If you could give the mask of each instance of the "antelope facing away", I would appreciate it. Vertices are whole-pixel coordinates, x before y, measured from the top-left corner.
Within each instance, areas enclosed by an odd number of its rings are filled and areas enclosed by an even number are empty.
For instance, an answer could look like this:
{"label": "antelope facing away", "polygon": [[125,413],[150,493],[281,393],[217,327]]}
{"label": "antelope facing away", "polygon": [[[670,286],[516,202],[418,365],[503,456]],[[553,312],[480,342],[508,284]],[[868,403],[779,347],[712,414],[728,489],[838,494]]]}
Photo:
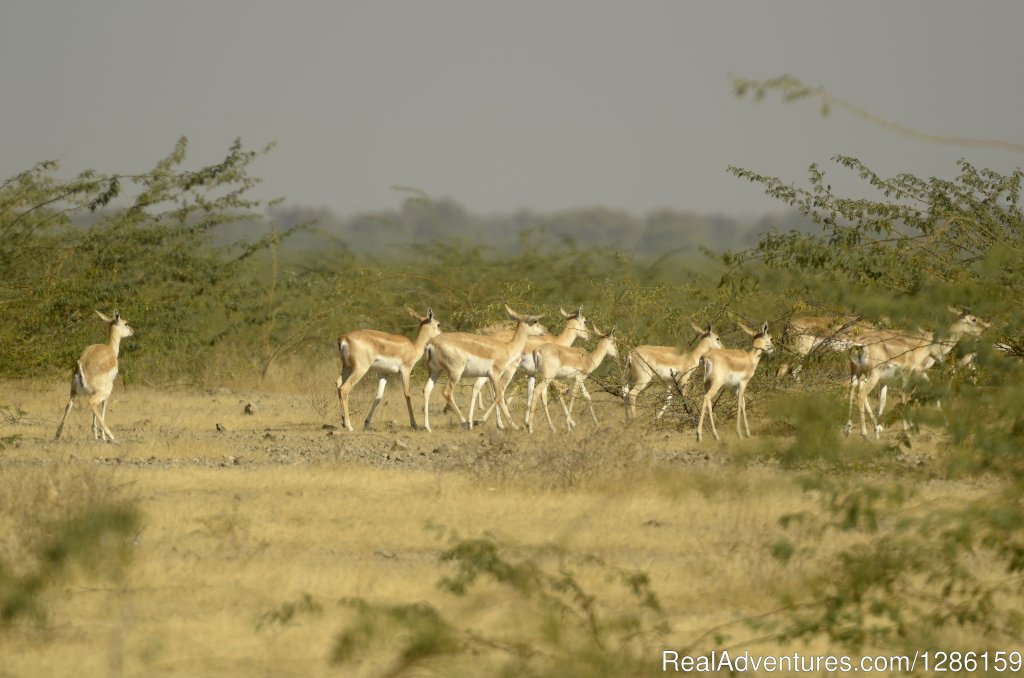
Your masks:
{"label": "antelope facing away", "polygon": [[[581,305],[575,313],[569,313],[560,307],[560,313],[566,321],[561,333],[553,337],[545,335],[528,336],[526,344],[520,361],[512,366],[503,376],[506,390],[519,369],[528,374],[526,416],[528,420],[530,406],[533,401],[537,371],[534,359],[534,352],[541,346],[547,343],[570,347],[577,339],[589,339],[589,332],[586,327],[587,319],[583,314]],[[500,330],[489,335],[511,341],[512,330]],[[498,424],[501,428],[500,411],[492,406],[484,413],[483,422],[487,420],[491,412],[498,412]],[[482,404],[479,399],[479,390],[487,380],[481,377],[476,383],[474,391],[478,398],[478,404]]]}
{"label": "antelope facing away", "polygon": [[117,311],[112,318],[100,313],[97,309],[96,314],[108,324],[110,341],[106,344],[96,344],[88,346],[82,353],[72,374],[70,396],[54,439],[60,439],[67,418],[72,409],[76,396],[81,395],[86,396],[93,414],[92,425],[94,438],[106,441],[114,441],[114,437],[105,423],[105,412],[108,399],[118,372],[118,358],[121,339],[134,335],[133,330],[122,318]]}
{"label": "antelope facing away", "polygon": [[702,405],[697,430],[697,441],[701,442],[704,417],[707,412],[712,432],[716,440],[720,440],[714,421],[712,407],[713,398],[725,385],[735,389],[737,396],[737,433],[742,439],[741,418],[747,437],[751,436],[747,419],[745,401],[745,391],[763,355],[770,355],[774,349],[768,324],[764,323],[760,331],[756,333],[745,325],[739,324],[742,330],[753,337],[752,348],[748,351],[733,349],[714,349],[705,354],[701,359],[704,375],[705,394]]}
{"label": "antelope facing away", "polygon": [[723,349],[720,337],[713,331],[710,322],[704,330],[691,322],[691,326],[701,336],[692,351],[680,353],[674,347],[645,345],[634,347],[627,357],[627,382],[623,389],[623,398],[625,402],[627,419],[636,417],[636,401],[640,393],[646,389],[656,375],[666,387],[666,393],[663,405],[657,414],[655,419],[661,419],[670,404],[673,383],[682,391],[695,371],[702,356],[712,349]]}
{"label": "antelope facing away", "polygon": [[[591,397],[584,383],[586,378],[600,366],[606,356],[618,357],[617,349],[614,337],[614,328],[606,335],[602,335],[595,325],[594,330],[600,337],[594,350],[590,353],[581,348],[548,343],[542,345],[534,351],[533,358],[537,373],[541,377],[540,392],[546,417],[552,432],[555,429],[548,410],[548,388],[551,381],[556,379],[569,381],[571,385],[570,404],[566,407],[562,394],[558,393],[559,400],[565,414],[567,430],[572,430],[576,424],[572,419],[571,414],[577,390],[581,390],[595,424],[599,423],[593,408]],[[526,424],[531,434],[533,430],[532,424],[536,403],[535,397],[529,407]]]}
{"label": "antelope facing away", "polygon": [[349,398],[352,388],[369,372],[377,372],[380,376],[376,396],[364,422],[364,429],[368,429],[373,415],[383,396],[387,381],[387,376],[397,374],[401,376],[411,427],[417,429],[411,399],[411,371],[422,356],[427,342],[441,333],[439,325],[430,307],[426,316],[422,316],[408,307],[407,312],[420,323],[415,341],[403,336],[372,330],[356,330],[340,337],[337,344],[342,363],[342,372],[337,381],[337,389],[342,411],[342,427],[353,431],[349,409]]}
{"label": "antelope facing away", "polygon": [[[424,428],[429,431],[429,403],[430,395],[441,372],[447,372],[448,381],[443,391],[448,404],[456,413],[463,424],[468,423],[454,399],[454,389],[463,376],[474,378],[487,377],[495,390],[496,398],[494,406],[499,407],[512,428],[516,428],[505,402],[503,376],[509,368],[520,360],[531,328],[536,325],[541,315],[525,315],[516,313],[505,304],[505,309],[509,316],[517,321],[516,329],[510,341],[468,333],[446,333],[436,337],[427,344],[426,351],[429,375],[424,389]],[[470,401],[470,417],[468,427],[473,429],[473,415],[476,398],[475,392]]]}
{"label": "antelope facing away", "polygon": [[[856,397],[860,414],[861,436],[867,437],[865,411],[871,419],[876,439],[880,437],[881,427],[878,420],[883,414],[889,384],[898,378],[906,379],[910,375],[916,373],[927,379],[926,370],[944,360],[963,336],[978,337],[990,325],[971,314],[967,308],[959,309],[949,307],[950,311],[957,314],[957,318],[949,328],[944,339],[936,339],[933,332],[910,332],[878,331],[862,334],[855,338],[855,345],[850,351],[850,369],[851,379],[848,420],[843,430],[848,436],[852,431],[853,425],[852,418],[853,404]],[[881,382],[877,418],[870,405],[869,394]],[[904,421],[904,429],[909,425]]]}

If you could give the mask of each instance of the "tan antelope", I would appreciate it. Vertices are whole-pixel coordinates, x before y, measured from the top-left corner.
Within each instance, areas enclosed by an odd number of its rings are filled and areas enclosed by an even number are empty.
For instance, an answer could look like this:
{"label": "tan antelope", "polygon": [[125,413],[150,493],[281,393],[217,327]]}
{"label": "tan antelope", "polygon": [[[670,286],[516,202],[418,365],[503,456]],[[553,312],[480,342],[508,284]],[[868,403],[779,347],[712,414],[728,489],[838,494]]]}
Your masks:
{"label": "tan antelope", "polygon": [[691,322],[691,326],[700,335],[697,344],[690,352],[681,352],[672,347],[647,345],[637,346],[627,355],[627,382],[622,391],[627,418],[634,418],[636,414],[636,399],[648,386],[656,375],[666,387],[664,402],[655,419],[661,419],[671,401],[673,383],[682,392],[698,366],[700,358],[710,350],[723,348],[720,338],[712,329],[710,322],[704,330]]}
{"label": "tan antelope", "polygon": [[[557,394],[566,418],[567,430],[572,430],[576,425],[571,416],[573,406],[577,390],[581,390],[596,426],[599,422],[593,409],[591,397],[585,385],[585,379],[599,367],[606,356],[618,357],[617,349],[614,337],[614,328],[606,335],[602,335],[595,325],[594,330],[600,337],[593,351],[589,352],[581,348],[550,343],[543,344],[533,352],[533,361],[541,381],[539,389],[549,427],[555,430],[548,408],[548,387],[554,379],[569,381],[571,385],[570,403],[567,408],[562,393]],[[532,422],[537,400],[534,398],[528,410],[526,424],[529,431],[533,431]]]}
{"label": "tan antelope", "polygon": [[422,316],[408,307],[407,312],[420,323],[415,340],[402,336],[369,329],[355,330],[338,338],[337,344],[342,364],[342,372],[336,383],[342,411],[341,426],[349,431],[353,430],[349,409],[349,397],[352,389],[369,371],[380,374],[376,396],[364,422],[364,429],[368,429],[374,413],[384,394],[388,375],[400,375],[408,410],[411,428],[417,429],[411,399],[411,371],[422,356],[427,343],[442,332],[430,307],[426,316]]}
{"label": "tan antelope", "polygon": [[[980,336],[989,325],[966,310],[949,307],[950,311],[958,315],[943,339],[936,339],[933,332],[914,331],[903,333],[892,331],[879,331],[864,333],[854,338],[855,345],[850,351],[849,367],[851,377],[848,420],[843,430],[848,436],[853,430],[852,413],[856,397],[861,426],[861,436],[867,437],[865,413],[872,419],[876,440],[880,437],[881,427],[878,420],[884,412],[889,384],[898,378],[905,381],[911,374],[919,374],[927,380],[926,370],[943,361],[963,336]],[[869,394],[881,383],[877,417],[870,405]],[[909,424],[904,420],[904,430]]]}
{"label": "tan antelope", "polygon": [[92,426],[94,438],[112,442],[115,438],[105,423],[105,412],[108,399],[118,372],[118,358],[121,339],[134,335],[133,330],[123,319],[117,311],[112,318],[105,315],[97,310],[96,314],[108,324],[109,340],[107,344],[96,344],[88,346],[82,353],[72,374],[70,393],[70,397],[55,435],[55,440],[60,438],[67,418],[72,409],[76,396],[80,395],[87,396],[89,405],[93,413]]}
{"label": "tan antelope", "polygon": [[847,351],[853,345],[851,336],[875,330],[872,325],[854,316],[835,317],[821,316],[800,316],[791,318],[786,324],[785,337],[793,350],[799,357],[804,357],[821,346],[837,352]]}
{"label": "tan antelope", "polygon": [[742,439],[741,418],[747,437],[751,437],[746,411],[745,391],[763,355],[771,355],[774,349],[768,324],[764,323],[760,331],[756,333],[745,325],[738,323],[742,330],[753,337],[752,348],[748,351],[733,349],[714,349],[705,354],[701,359],[704,376],[705,395],[702,404],[697,430],[697,441],[701,442],[704,417],[707,412],[712,432],[716,440],[720,440],[714,421],[712,406],[714,396],[725,386],[734,387],[737,397],[737,434]]}
{"label": "tan antelope", "polygon": [[[510,342],[469,333],[447,333],[436,337],[428,343],[426,348],[428,377],[424,390],[424,428],[429,432],[429,398],[438,378],[443,371],[449,376],[444,392],[447,403],[456,413],[463,424],[468,423],[454,399],[454,390],[462,377],[488,377],[495,391],[496,398],[494,406],[499,407],[512,428],[517,428],[510,415],[504,397],[504,386],[502,377],[510,367],[520,360],[531,328],[536,325],[541,315],[526,315],[517,313],[505,305],[506,313],[517,321],[516,329]],[[470,416],[468,427],[473,429],[474,396],[470,401]]]}
{"label": "tan antelope", "polygon": [[[564,346],[570,346],[578,339],[589,339],[589,332],[586,327],[587,319],[583,314],[581,305],[575,313],[568,313],[563,308],[558,309],[566,322],[562,332],[555,336],[544,335],[529,336],[520,361],[512,366],[503,376],[507,395],[508,386],[520,369],[528,376],[526,414],[528,419],[530,406],[533,401],[536,381],[536,368],[533,355],[535,350],[541,346],[549,343]],[[491,333],[490,336],[510,341],[513,334],[513,330],[503,329]],[[481,407],[480,389],[488,380],[482,377],[475,382],[474,393]],[[492,412],[496,412],[498,417],[497,424],[501,427],[500,411],[492,406],[483,415],[482,421],[486,422]]]}
{"label": "tan antelope", "polygon": [[[825,350],[837,352],[846,352],[854,345],[853,336],[874,331],[875,326],[855,316],[832,317],[828,316],[798,316],[792,318],[787,322],[783,335],[782,343],[786,346],[801,360],[813,352],[819,350]],[[796,375],[802,370],[802,363],[793,367],[787,363],[780,366],[777,371],[777,376],[783,376],[787,374]]]}

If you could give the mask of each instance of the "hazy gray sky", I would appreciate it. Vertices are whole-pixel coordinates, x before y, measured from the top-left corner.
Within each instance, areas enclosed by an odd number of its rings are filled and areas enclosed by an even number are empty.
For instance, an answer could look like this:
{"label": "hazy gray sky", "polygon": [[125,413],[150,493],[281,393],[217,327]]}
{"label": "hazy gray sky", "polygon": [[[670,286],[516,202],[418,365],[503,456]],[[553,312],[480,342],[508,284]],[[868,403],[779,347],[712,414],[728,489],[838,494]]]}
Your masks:
{"label": "hazy gray sky", "polygon": [[1024,3],[939,1],[775,2],[589,1],[292,1],[177,0],[173,2],[4,0],[0,4],[0,140],[0,180],[45,159],[60,158],[66,175],[85,168],[124,172],[149,169],[183,134],[190,140],[190,166],[219,160],[237,135],[251,148],[276,140],[278,146],[253,168],[265,180],[264,195],[283,195],[291,205],[325,206],[341,215],[397,206],[403,197],[392,185],[416,186],[435,197],[450,196],[475,212],[507,212],[523,207],[542,211],[599,204],[640,213],[662,207],[740,214],[779,208],[755,187],[725,174],[729,163],[801,181],[808,164],[841,153],[857,156],[884,174],[900,172],[952,176],[958,157],[1005,171],[1024,164],[1019,154],[929,145],[898,136],[840,112],[822,120],[815,104],[752,103],[732,96],[728,74],[764,79],[788,72],[889,118],[934,134],[1024,140]]}

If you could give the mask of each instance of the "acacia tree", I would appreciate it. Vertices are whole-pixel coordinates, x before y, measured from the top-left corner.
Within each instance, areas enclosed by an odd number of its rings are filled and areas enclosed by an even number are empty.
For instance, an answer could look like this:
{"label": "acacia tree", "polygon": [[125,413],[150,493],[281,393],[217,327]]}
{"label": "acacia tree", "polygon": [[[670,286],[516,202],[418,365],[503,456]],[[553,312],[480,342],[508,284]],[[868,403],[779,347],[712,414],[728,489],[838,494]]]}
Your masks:
{"label": "acacia tree", "polygon": [[[779,415],[800,415],[800,428],[781,458],[788,464],[819,469],[802,477],[805,488],[821,500],[823,510],[785,516],[772,552],[783,561],[809,563],[827,532],[845,532],[851,545],[823,559],[820,569],[809,568],[804,593],[789,597],[775,628],[781,638],[823,637],[854,649],[875,646],[921,647],[936,643],[945,627],[969,628],[995,646],[1021,637],[1024,616],[1018,602],[1024,590],[1024,512],[1019,499],[1024,489],[1024,382],[1020,359],[1024,273],[1024,221],[1021,210],[1021,169],[1004,174],[960,161],[956,178],[881,177],[860,160],[842,155],[832,158],[840,168],[851,171],[879,193],[878,199],[852,198],[836,194],[819,165],[811,165],[806,187],[735,166],[728,171],[755,184],[821,226],[820,233],[772,232],[750,251],[725,256],[735,275],[752,269],[789,274],[792,296],[812,293],[824,302],[851,309],[871,319],[887,316],[905,326],[916,324],[942,328],[947,304],[970,304],[994,323],[994,334],[978,344],[975,370],[956,370],[954,363],[940,366],[944,377],[919,386],[912,403],[942,398],[943,409],[919,408],[915,416],[941,433],[939,471],[948,477],[986,473],[993,489],[972,502],[937,502],[924,507],[913,502],[913,487],[900,480],[851,472],[865,459],[856,444],[839,444],[835,412],[818,399],[788,399]],[[787,101],[816,96],[827,106],[839,100],[787,76],[769,81],[737,81],[736,93],[760,96],[779,89]],[[1024,151],[1019,145],[980,139],[978,144]],[[874,448],[876,467],[897,448]],[[992,350],[996,340],[1008,351]]]}
{"label": "acacia tree", "polygon": [[[196,170],[183,169],[188,141],[181,137],[170,154],[149,171],[141,174],[101,174],[89,169],[72,179],[57,178],[58,163],[45,161],[0,183],[0,304],[6,320],[0,327],[0,376],[19,376],[70,365],[83,346],[100,338],[91,316],[93,308],[121,310],[146,337],[146,342],[126,342],[125,350],[150,359],[149,373],[159,376],[195,363],[196,353],[233,323],[258,321],[252,298],[240,277],[240,262],[288,233],[260,237],[219,246],[212,237],[220,226],[234,222],[256,223],[262,203],[248,195],[261,180],[248,174],[251,163],[271,147],[249,151],[236,139],[222,161]],[[177,369],[169,358],[181,359]]]}

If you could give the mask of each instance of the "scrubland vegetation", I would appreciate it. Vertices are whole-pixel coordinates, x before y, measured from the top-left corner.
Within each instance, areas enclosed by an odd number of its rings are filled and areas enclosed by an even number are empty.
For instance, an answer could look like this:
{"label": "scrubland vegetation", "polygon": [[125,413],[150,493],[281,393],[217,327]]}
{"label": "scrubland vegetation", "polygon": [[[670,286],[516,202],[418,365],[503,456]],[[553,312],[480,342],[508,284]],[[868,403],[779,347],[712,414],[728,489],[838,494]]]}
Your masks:
{"label": "scrubland vegetation", "polygon": [[[740,168],[731,170],[777,197],[814,229],[767,232],[752,249],[706,256],[676,251],[657,258],[589,244],[586,231],[559,245],[525,230],[515,249],[499,251],[446,238],[446,212],[417,195],[417,213],[434,217],[437,238],[387,257],[338,242],[311,250],[281,245],[306,224],[265,222],[266,207],[248,198],[257,153],[235,143],[220,164],[186,171],[184,139],[152,172],[136,176],[89,173],[68,180],[46,162],[0,185],[0,489],[0,674],[635,675],[660,669],[660,650],[839,653],[1020,649],[1024,560],[1022,326],[1024,259],[1019,170],[1009,177],[962,162],[952,178],[880,177],[855,158],[837,157],[827,172],[853,172],[878,193],[875,201],[833,195],[824,167],[812,166],[806,185]],[[464,431],[437,412],[432,435],[407,428],[402,395],[394,386],[371,432],[338,433],[336,336],[361,327],[412,335],[405,308],[432,309],[448,329],[473,330],[500,319],[503,303],[558,326],[557,308],[581,305],[602,328],[615,326],[621,354],[637,343],[688,346],[692,324],[712,323],[730,348],[749,345],[736,323],[771,324],[781,354],[760,367],[747,394],[754,439],[735,439],[731,394],[716,406],[723,442],[693,440],[700,389],[677,399],[659,424],[660,386],[644,392],[638,419],[626,423],[620,398],[622,366],[610,360],[591,380],[601,427],[582,417],[573,433]],[[782,329],[792,314],[855,314],[883,327],[945,330],[951,304],[968,306],[993,327],[920,379],[897,386],[881,442],[843,437],[847,398],[843,355],[813,352],[798,378],[775,376],[778,360],[788,361]],[[118,444],[93,443],[80,410],[61,441],[51,441],[67,392],[70,369],[84,346],[103,339],[92,309],[121,312],[137,333],[123,344],[108,420]],[[365,414],[374,386],[368,379],[352,399],[355,418]],[[422,365],[414,375],[414,405],[421,406]],[[954,358],[977,353],[969,367]]]}

